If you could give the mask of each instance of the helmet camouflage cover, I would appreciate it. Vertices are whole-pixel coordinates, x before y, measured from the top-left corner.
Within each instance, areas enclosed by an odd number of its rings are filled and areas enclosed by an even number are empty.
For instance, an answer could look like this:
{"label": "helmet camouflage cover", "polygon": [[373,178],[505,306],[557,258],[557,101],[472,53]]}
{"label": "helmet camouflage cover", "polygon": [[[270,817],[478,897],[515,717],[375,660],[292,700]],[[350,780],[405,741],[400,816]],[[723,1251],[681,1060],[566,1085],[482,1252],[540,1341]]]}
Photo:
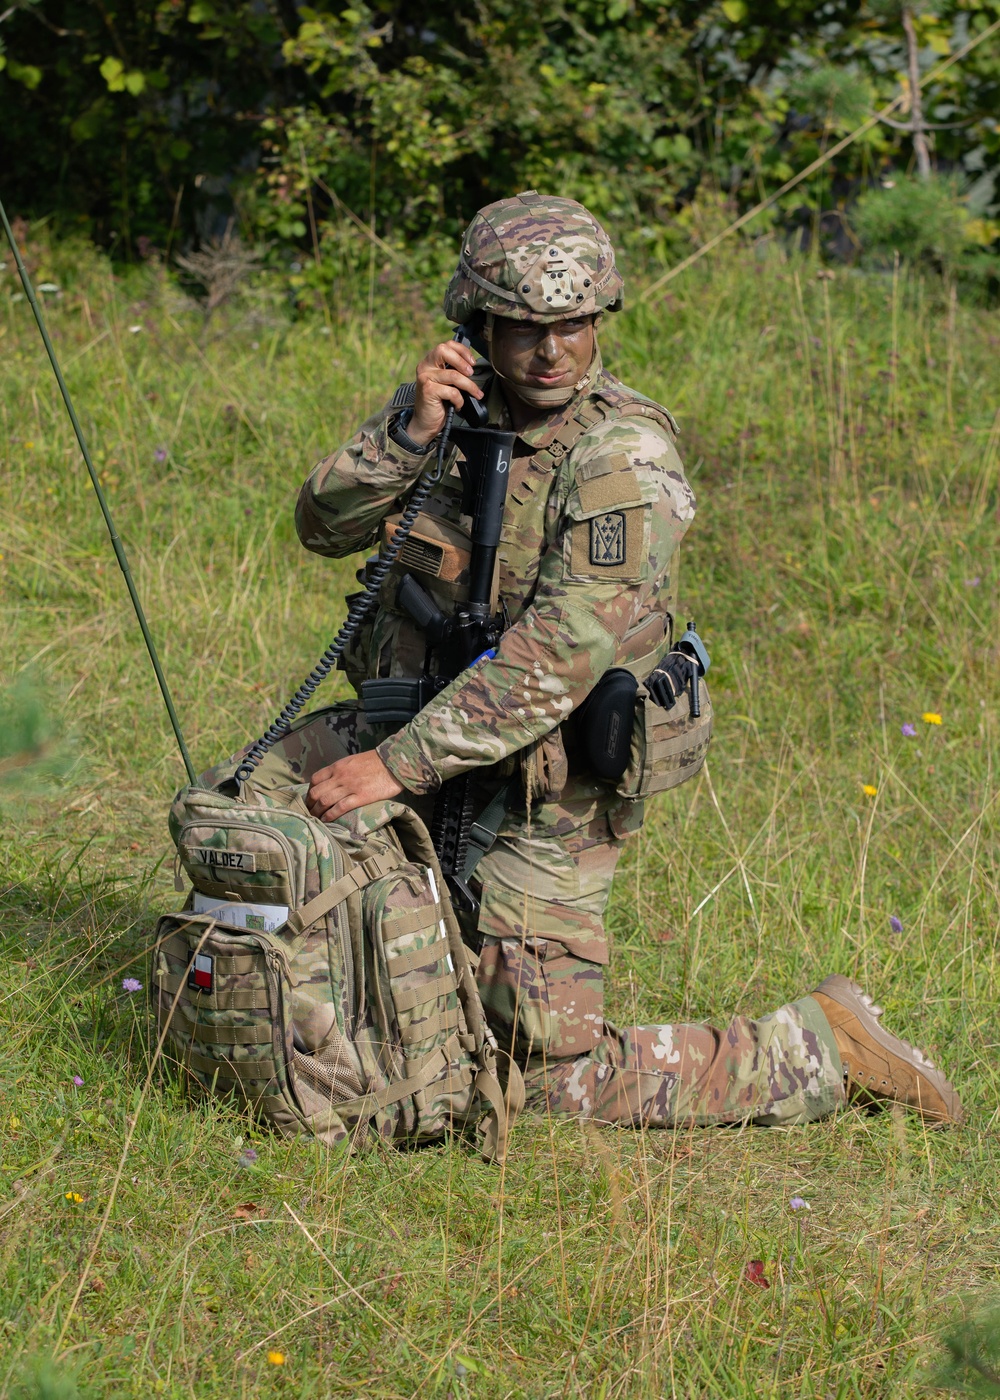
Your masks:
{"label": "helmet camouflage cover", "polygon": [[567,198],[543,196],[532,190],[493,203],[479,211],[465,232],[458,266],[445,293],[444,312],[449,321],[464,325],[477,312],[490,312],[510,319],[549,322],[605,310],[619,311],[623,304],[623,280],[616,267],[611,240],[597,219],[579,202]]}

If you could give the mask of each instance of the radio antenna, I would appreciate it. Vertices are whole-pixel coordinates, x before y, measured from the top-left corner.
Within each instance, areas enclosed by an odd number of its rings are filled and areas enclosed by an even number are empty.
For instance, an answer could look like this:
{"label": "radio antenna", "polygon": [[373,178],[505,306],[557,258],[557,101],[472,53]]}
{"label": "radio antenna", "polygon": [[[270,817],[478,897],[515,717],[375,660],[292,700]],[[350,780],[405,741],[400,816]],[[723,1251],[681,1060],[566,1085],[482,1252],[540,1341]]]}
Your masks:
{"label": "radio antenna", "polygon": [[195,783],[196,777],[177,717],[173,702],[132,576],[125,551],[117,532],[66,383],[64,379],[30,279],[4,208],[0,200],[0,220],[12,251],[19,276],[34,316],[53,370],[109,533],[112,546],[123,575],[187,774],[189,782]]}

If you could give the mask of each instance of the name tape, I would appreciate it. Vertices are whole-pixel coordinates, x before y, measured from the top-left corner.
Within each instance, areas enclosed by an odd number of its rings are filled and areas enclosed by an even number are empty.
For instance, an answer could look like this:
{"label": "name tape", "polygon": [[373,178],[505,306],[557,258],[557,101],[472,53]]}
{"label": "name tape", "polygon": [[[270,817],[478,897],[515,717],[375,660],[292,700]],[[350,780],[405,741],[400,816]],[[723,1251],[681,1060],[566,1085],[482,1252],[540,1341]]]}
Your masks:
{"label": "name tape", "polygon": [[203,847],[187,848],[186,854],[189,861],[214,868],[247,872],[254,872],[258,869],[256,853],[233,850]]}

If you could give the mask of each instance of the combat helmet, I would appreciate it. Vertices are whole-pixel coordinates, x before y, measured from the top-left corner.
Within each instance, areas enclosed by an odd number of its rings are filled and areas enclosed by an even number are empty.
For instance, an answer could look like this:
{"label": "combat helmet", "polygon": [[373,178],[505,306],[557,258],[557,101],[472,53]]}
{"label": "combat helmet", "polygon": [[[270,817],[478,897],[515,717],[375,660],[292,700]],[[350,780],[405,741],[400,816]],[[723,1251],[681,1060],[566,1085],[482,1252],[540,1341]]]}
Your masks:
{"label": "combat helmet", "polygon": [[465,232],[458,266],[447,288],[443,311],[451,322],[466,325],[478,312],[499,315],[506,318],[547,323],[578,315],[620,310],[623,305],[623,280],[617,269],[610,239],[599,221],[580,203],[568,198],[545,196],[531,190],[490,204],[478,212]]}

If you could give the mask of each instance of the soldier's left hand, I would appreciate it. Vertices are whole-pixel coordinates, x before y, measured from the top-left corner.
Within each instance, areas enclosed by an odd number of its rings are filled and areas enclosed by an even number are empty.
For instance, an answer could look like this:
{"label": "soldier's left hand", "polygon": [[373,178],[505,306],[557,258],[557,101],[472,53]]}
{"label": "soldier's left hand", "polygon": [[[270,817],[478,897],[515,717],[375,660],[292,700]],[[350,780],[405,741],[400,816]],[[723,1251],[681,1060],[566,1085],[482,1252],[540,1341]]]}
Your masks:
{"label": "soldier's left hand", "polygon": [[313,816],[329,823],[363,805],[396,797],[404,790],[384,764],[376,751],[369,751],[342,758],[312,774],[306,804]]}

